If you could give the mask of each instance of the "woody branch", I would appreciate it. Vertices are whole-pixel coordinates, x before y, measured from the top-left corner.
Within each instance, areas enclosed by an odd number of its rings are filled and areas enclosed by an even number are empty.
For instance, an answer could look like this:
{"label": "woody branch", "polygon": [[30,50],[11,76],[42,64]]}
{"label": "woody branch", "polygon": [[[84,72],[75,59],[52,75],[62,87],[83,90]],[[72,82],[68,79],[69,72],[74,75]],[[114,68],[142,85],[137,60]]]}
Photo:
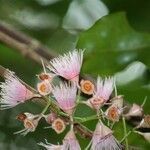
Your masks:
{"label": "woody branch", "polygon": [[44,46],[37,40],[28,36],[21,32],[17,31],[9,25],[5,24],[1,22],[0,23],[0,41],[10,47],[14,49],[13,50],[17,51],[25,57],[26,57],[34,61],[39,64],[41,64],[41,62],[39,58],[42,58],[44,62],[45,63],[47,64],[49,60],[55,56],[57,55],[54,52],[54,51],[48,49]]}

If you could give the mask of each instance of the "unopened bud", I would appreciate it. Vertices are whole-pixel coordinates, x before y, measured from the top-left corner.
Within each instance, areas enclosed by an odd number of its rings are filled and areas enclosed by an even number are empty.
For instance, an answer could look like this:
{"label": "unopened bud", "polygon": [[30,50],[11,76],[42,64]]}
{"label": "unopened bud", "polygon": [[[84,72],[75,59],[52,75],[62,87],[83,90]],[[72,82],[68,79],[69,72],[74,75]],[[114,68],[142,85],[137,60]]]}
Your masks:
{"label": "unopened bud", "polygon": [[106,114],[105,112],[107,118],[110,120],[114,122],[118,122],[119,120],[119,116],[120,118],[121,113],[120,109],[115,106],[111,106],[106,110]]}
{"label": "unopened bud", "polygon": [[123,115],[127,118],[134,117],[142,117],[143,115],[143,108],[140,106],[134,103],[127,114]]}
{"label": "unopened bud", "polygon": [[65,130],[66,126],[63,120],[59,118],[57,118],[57,120],[56,118],[52,124],[52,128],[57,132],[55,133],[59,134],[61,133]]}
{"label": "unopened bud", "polygon": [[37,84],[37,88],[39,93],[44,96],[50,94],[52,90],[52,87],[49,81],[47,80],[45,80]]}
{"label": "unopened bud", "polygon": [[81,80],[80,84],[81,86],[81,91],[86,94],[90,95],[94,93],[94,85],[91,81],[87,80]]}

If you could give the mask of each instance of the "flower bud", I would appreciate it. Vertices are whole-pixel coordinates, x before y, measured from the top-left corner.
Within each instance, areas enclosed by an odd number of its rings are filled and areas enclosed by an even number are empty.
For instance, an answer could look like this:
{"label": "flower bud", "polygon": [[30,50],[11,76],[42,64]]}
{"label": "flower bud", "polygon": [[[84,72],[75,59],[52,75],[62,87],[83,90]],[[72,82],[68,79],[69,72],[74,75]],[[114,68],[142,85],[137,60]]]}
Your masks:
{"label": "flower bud", "polygon": [[119,96],[116,96],[110,100],[112,104],[113,105],[114,105],[120,109],[123,107],[123,96],[121,95],[117,95]]}
{"label": "flower bud", "polygon": [[58,134],[62,133],[65,129],[66,127],[65,123],[62,119],[58,118],[54,120],[52,124],[52,127],[56,132]]}
{"label": "flower bud", "polygon": [[105,113],[105,114],[107,118],[108,119],[114,122],[118,122],[121,114],[122,114],[123,108],[123,98],[120,94],[119,96],[117,96],[112,99],[111,100],[112,105],[109,107],[108,108]]}
{"label": "flower bud", "polygon": [[113,106],[111,106],[106,110],[105,114],[107,118],[108,119],[114,122],[118,122],[120,117],[121,112],[118,107],[111,105]]}
{"label": "flower bud", "polygon": [[49,81],[47,80],[45,80],[37,84],[37,88],[39,93],[44,96],[50,94],[52,90],[52,87]]}
{"label": "flower bud", "polygon": [[81,88],[80,86],[82,92],[86,94],[90,95],[94,93],[94,85],[91,81],[87,80],[81,80],[80,84]]}
{"label": "flower bud", "polygon": [[127,118],[136,117],[142,117],[143,115],[143,108],[140,106],[134,103],[127,114],[123,115]]}

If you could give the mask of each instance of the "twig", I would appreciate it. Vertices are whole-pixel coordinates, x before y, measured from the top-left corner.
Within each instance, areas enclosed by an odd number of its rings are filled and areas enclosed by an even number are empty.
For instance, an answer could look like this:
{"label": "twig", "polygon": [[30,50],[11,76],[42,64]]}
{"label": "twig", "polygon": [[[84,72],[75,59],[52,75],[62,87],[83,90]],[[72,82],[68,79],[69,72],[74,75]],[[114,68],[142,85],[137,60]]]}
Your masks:
{"label": "twig", "polygon": [[50,50],[49,50],[38,41],[22,33],[17,31],[8,25],[4,24],[5,23],[0,22],[0,41],[7,45],[15,50],[16,50],[24,56],[31,59],[32,60],[36,62],[41,65],[41,61],[40,59],[41,57],[45,64],[48,64],[48,61],[52,58],[56,56],[56,54]]}

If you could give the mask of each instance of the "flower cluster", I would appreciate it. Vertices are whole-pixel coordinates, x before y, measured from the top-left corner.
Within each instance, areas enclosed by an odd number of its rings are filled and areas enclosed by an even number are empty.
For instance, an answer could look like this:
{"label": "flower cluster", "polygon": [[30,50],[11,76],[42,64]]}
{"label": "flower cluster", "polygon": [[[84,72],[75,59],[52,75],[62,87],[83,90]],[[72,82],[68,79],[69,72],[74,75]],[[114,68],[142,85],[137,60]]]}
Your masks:
{"label": "flower cluster", "polygon": [[[0,84],[1,92],[1,102],[0,100],[1,109],[6,109],[14,107],[19,104],[24,103],[28,100],[31,100],[37,97],[46,101],[47,104],[43,111],[39,114],[33,114],[28,112],[22,113],[17,116],[17,119],[23,123],[24,129],[14,133],[16,134],[21,133],[23,136],[30,132],[34,132],[38,125],[41,118],[44,118],[49,126],[45,128],[52,128],[57,134],[61,134],[63,132],[67,130],[66,126],[70,126],[69,130],[63,139],[61,144],[51,144],[46,141],[46,143],[39,142],[38,144],[44,147],[48,150],[80,150],[81,148],[75,132],[76,127],[75,124],[81,125],[85,121],[96,119],[97,123],[95,129],[92,134],[91,141],[86,149],[90,148],[92,150],[122,150],[123,148],[122,142],[118,141],[113,134],[113,125],[118,122],[122,118],[129,119],[136,116],[143,117],[143,111],[142,106],[135,104],[129,109],[127,113],[123,113],[125,108],[124,103],[123,96],[121,95],[114,94],[113,90],[116,90],[115,77],[107,77],[103,78],[98,76],[96,81],[93,81],[79,78],[80,72],[82,66],[84,50],[75,50],[51,60],[49,65],[45,67],[42,61],[44,70],[41,74],[37,75],[38,77],[37,90],[33,90],[23,82],[11,71],[7,71],[5,75],[5,82]],[[84,118],[76,116],[76,108],[80,105],[84,105],[84,104],[90,108],[94,111],[96,115],[94,117]],[[136,128],[144,127],[149,128],[150,126],[150,117],[145,115],[140,124]],[[55,77],[60,82],[58,83],[53,82]],[[46,73],[46,67],[50,70]],[[83,135],[87,132],[83,130]],[[126,136],[122,139],[126,139],[127,135],[123,135]]]}

